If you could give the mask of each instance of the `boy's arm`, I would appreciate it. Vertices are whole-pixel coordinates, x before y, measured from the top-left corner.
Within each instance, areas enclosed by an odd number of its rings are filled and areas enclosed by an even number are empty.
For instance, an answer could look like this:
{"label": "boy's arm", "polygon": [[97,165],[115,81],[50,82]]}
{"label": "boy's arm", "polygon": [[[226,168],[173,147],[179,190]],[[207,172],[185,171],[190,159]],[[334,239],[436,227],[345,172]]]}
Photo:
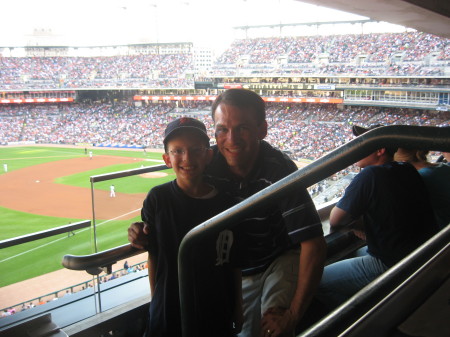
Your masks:
{"label": "boy's arm", "polygon": [[[143,222],[133,222],[128,229],[128,239],[131,245],[136,248],[140,249],[144,249],[148,250],[148,241],[149,227],[147,223]],[[148,272],[150,286],[151,296],[152,298],[153,296],[155,285],[155,272],[156,268],[155,266],[156,262],[153,256],[148,251]]]}

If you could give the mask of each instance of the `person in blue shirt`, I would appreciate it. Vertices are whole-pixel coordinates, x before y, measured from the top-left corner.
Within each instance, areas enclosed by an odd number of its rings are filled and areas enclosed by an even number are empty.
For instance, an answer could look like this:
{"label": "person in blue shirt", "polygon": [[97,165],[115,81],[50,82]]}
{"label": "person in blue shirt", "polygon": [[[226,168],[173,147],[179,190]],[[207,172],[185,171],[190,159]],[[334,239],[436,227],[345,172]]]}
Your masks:
{"label": "person in blue shirt", "polygon": [[428,190],[430,199],[436,218],[438,225],[441,229],[447,226],[450,222],[450,166],[442,162],[436,163],[429,162],[427,156],[429,151],[423,150],[418,150],[402,148],[399,148],[394,157],[398,161],[403,161],[411,163],[416,168],[423,179]]}
{"label": "person in blue shirt", "polygon": [[[344,195],[332,210],[330,214],[330,225],[332,231],[352,222],[358,222],[362,224],[367,246],[358,252],[356,257],[337,262],[325,267],[316,297],[328,311],[340,305],[376,278],[417,248],[437,232],[437,228],[426,187],[416,169],[410,163],[393,161],[393,156],[396,150],[391,148],[381,148],[356,163],[362,170],[354,178],[345,191]],[[354,135],[358,135],[370,129],[357,126],[353,126]]]}

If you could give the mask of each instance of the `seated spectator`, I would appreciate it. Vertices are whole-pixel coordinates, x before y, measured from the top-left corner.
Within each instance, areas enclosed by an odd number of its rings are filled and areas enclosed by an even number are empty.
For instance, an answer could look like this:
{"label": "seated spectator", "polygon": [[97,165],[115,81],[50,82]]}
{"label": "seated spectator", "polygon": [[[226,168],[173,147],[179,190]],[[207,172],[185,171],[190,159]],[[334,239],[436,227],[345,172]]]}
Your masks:
{"label": "seated spectator", "polygon": [[400,161],[409,162],[416,168],[423,179],[429,193],[430,199],[436,218],[439,227],[442,229],[450,223],[450,166],[443,163],[430,163],[427,158],[428,151],[399,148],[394,157],[395,160]]}
{"label": "seated spectator", "polygon": [[447,163],[450,163],[450,152],[443,152],[443,155]]}
{"label": "seated spectator", "polygon": [[438,160],[439,162],[443,162],[449,164],[450,162],[450,152],[442,152],[442,153]]}
{"label": "seated spectator", "polygon": [[[352,221],[362,219],[368,248],[359,251],[356,257],[334,263],[325,267],[316,298],[329,310],[333,309],[343,303],[357,292],[406,256],[437,232],[437,228],[426,188],[416,169],[408,163],[400,163],[393,161],[395,149],[387,148],[381,148],[356,163],[362,170],[352,181],[345,191],[344,195],[330,213],[330,225],[333,230]],[[359,135],[369,129],[353,126],[353,134]]]}

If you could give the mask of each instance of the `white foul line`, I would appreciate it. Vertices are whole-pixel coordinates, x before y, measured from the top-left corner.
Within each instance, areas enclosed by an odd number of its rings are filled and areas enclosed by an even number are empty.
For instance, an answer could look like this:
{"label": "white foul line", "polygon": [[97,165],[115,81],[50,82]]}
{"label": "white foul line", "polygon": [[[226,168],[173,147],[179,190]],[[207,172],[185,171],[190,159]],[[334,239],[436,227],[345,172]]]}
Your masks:
{"label": "white foul line", "polygon": [[[32,252],[36,250],[64,239],[66,239],[69,237],[64,237],[57,239],[47,243],[34,248],[15,255],[2,260],[0,260],[0,263],[7,261],[25,254],[28,253]],[[136,212],[141,210],[141,208],[134,210],[116,217],[105,221],[95,225],[99,226],[107,223],[111,221],[116,220],[122,217]],[[89,227],[90,228],[85,228],[78,231],[78,233],[88,230],[92,229]]]}

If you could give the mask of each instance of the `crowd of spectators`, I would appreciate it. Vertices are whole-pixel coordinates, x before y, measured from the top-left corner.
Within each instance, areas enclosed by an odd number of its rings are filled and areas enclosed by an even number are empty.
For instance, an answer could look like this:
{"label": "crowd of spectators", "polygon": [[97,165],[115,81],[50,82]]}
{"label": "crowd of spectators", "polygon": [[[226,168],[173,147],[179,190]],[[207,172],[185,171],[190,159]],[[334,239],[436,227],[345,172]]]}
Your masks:
{"label": "crowd of spectators", "polygon": [[[241,72],[249,74],[275,74],[279,75],[298,74],[310,74],[325,75],[346,74],[371,76],[380,75],[443,75],[450,62],[450,40],[425,33],[415,32],[399,33],[355,34],[323,36],[272,37],[268,38],[241,39],[234,41],[226,51],[216,59],[210,73],[211,77],[237,74]],[[195,69],[193,52],[184,50],[180,46],[180,51],[159,53],[145,49],[141,54],[91,57],[65,56],[43,56],[9,57],[0,56],[0,88],[7,90],[44,89],[105,88],[194,88],[194,79],[191,75]]]}
{"label": "crowd of spectators", "polygon": [[212,73],[226,75],[232,75],[238,72],[251,70],[252,74],[261,73],[298,74],[347,74],[372,76],[377,75],[443,75],[450,58],[450,40],[432,35],[418,32],[397,33],[357,34],[322,36],[265,38],[244,39],[236,40],[218,59]]}
{"label": "crowd of spectators", "polygon": [[0,88],[5,89],[21,89],[26,87],[45,89],[95,88],[102,87],[144,87],[149,86],[155,88],[192,88],[194,84],[192,79],[186,78],[186,73],[192,72],[193,64],[192,53],[179,53],[177,54],[155,54],[91,57],[0,57]]}
{"label": "crowd of spectators", "polygon": [[394,56],[401,54],[404,61],[421,61],[432,53],[437,53],[436,58],[440,60],[449,60],[448,56],[450,47],[449,40],[429,34],[418,32],[407,32],[401,33],[355,34],[299,37],[261,38],[235,40],[231,46],[218,60],[217,64],[237,64],[242,57],[249,57],[248,63],[261,63],[270,64],[280,56],[287,56],[287,63],[311,63],[324,54],[327,54],[329,63],[352,63],[358,55],[364,56],[366,62],[387,62]]}
{"label": "crowd of spectators", "polygon": [[[159,148],[163,129],[169,121],[183,114],[193,114],[204,121],[213,140],[213,124],[208,109],[208,103],[194,106],[192,101],[189,106],[178,106],[174,103],[161,104],[145,103],[139,106],[127,103],[103,104],[99,103],[85,104],[79,103],[67,105],[16,105],[0,106],[0,137],[5,143],[26,142],[33,142],[41,144],[67,144],[86,143],[94,145],[116,145]],[[293,158],[299,160],[304,159],[313,160],[320,157],[351,139],[351,124],[386,124],[427,125],[448,126],[450,122],[450,112],[444,112],[396,108],[364,107],[354,107],[348,106],[338,110],[334,104],[302,104],[268,103],[267,117],[269,124],[268,142],[289,153]]]}

